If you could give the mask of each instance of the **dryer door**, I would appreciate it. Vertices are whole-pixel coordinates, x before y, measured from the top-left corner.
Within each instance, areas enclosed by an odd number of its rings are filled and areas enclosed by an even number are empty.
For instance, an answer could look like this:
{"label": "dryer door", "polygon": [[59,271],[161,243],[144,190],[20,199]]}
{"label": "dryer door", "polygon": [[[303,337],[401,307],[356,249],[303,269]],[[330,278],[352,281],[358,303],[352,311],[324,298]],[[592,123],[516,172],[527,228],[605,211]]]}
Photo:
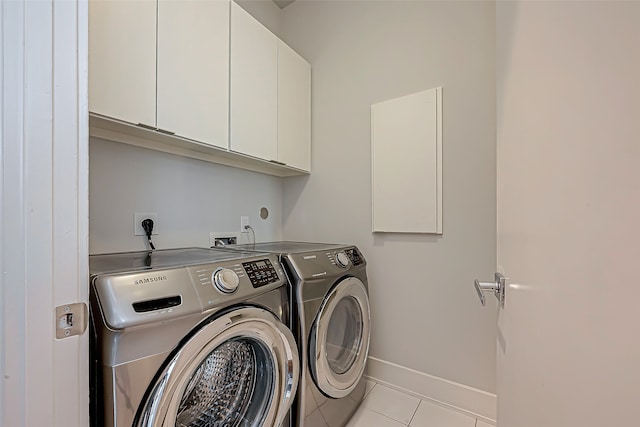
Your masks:
{"label": "dryer door", "polygon": [[293,335],[271,312],[255,307],[243,307],[214,318],[183,343],[168,361],[149,390],[134,425],[141,427],[253,426],[279,426],[290,407],[297,388],[299,376],[299,360]]}
{"label": "dryer door", "polygon": [[368,296],[367,291],[362,281],[354,277],[349,277],[336,284],[325,298],[319,310],[310,333],[309,352],[311,375],[318,388],[329,397],[340,398],[349,394],[357,385],[364,372],[369,347],[370,325],[370,317]]}

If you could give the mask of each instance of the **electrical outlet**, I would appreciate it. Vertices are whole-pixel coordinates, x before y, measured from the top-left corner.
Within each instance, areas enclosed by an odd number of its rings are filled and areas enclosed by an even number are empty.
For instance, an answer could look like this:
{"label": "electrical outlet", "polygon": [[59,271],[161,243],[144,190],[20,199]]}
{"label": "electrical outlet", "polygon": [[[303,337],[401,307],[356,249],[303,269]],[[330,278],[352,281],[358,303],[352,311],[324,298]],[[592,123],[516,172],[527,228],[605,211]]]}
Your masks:
{"label": "electrical outlet", "polygon": [[239,240],[238,232],[209,232],[209,247],[220,246],[224,246],[238,244]]}
{"label": "electrical outlet", "polygon": [[152,235],[159,235],[158,228],[159,230],[158,217],[158,213],[139,213],[135,212],[134,215],[134,236],[147,236],[142,226],[142,221],[147,218],[153,220],[153,228]]}
{"label": "electrical outlet", "polygon": [[241,232],[245,233],[249,231],[247,228],[250,224],[249,223],[249,217],[247,216],[242,216],[240,217],[241,227]]}

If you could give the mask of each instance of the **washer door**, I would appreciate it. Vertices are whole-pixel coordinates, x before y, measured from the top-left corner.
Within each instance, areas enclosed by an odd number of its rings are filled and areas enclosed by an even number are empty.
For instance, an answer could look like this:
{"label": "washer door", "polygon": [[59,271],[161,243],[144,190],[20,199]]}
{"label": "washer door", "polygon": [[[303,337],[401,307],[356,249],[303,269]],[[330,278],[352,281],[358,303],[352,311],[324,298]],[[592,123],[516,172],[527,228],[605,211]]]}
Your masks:
{"label": "washer door", "polygon": [[271,312],[255,307],[244,307],[229,312],[214,319],[201,328],[182,345],[165,366],[150,389],[135,425],[142,427],[255,426],[277,426],[283,421],[295,395],[299,378],[299,359],[293,335]]}
{"label": "washer door", "polygon": [[367,290],[362,282],[353,276],[343,280],[333,287],[322,303],[312,328],[310,336],[310,361],[311,375],[318,388],[329,397],[338,398],[345,397],[355,388],[363,374],[369,348],[370,326],[370,314]]}

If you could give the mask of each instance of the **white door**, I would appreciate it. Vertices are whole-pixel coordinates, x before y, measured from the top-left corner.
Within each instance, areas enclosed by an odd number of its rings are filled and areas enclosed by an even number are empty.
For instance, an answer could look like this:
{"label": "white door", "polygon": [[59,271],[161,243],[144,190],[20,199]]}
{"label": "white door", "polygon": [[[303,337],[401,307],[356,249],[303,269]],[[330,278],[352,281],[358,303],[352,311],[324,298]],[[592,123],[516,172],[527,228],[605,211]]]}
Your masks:
{"label": "white door", "polygon": [[621,427],[639,425],[640,367],[640,119],[640,2],[497,2],[498,269],[508,275],[505,306],[500,309],[498,339],[498,425],[502,427]]}
{"label": "white door", "polygon": [[88,123],[87,71],[88,14],[86,1],[43,0],[39,1],[4,1],[0,3],[0,65],[0,272],[0,426],[17,426],[86,427],[89,422],[88,333],[56,339],[56,307],[76,302],[87,303],[88,295]]}

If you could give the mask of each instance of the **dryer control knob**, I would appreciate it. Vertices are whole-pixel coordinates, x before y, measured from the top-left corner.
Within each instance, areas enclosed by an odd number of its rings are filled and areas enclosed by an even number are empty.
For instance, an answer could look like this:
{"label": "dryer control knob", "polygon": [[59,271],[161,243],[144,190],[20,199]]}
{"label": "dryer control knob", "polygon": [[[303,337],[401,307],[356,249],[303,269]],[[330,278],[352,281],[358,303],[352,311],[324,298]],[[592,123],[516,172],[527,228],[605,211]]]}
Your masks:
{"label": "dryer control knob", "polygon": [[237,274],[232,270],[227,268],[220,268],[213,273],[212,280],[215,286],[220,292],[227,293],[232,293],[236,291],[239,284],[239,278]]}
{"label": "dryer control knob", "polygon": [[336,254],[336,260],[338,265],[343,268],[347,267],[349,264],[349,259],[345,252],[340,252]]}

